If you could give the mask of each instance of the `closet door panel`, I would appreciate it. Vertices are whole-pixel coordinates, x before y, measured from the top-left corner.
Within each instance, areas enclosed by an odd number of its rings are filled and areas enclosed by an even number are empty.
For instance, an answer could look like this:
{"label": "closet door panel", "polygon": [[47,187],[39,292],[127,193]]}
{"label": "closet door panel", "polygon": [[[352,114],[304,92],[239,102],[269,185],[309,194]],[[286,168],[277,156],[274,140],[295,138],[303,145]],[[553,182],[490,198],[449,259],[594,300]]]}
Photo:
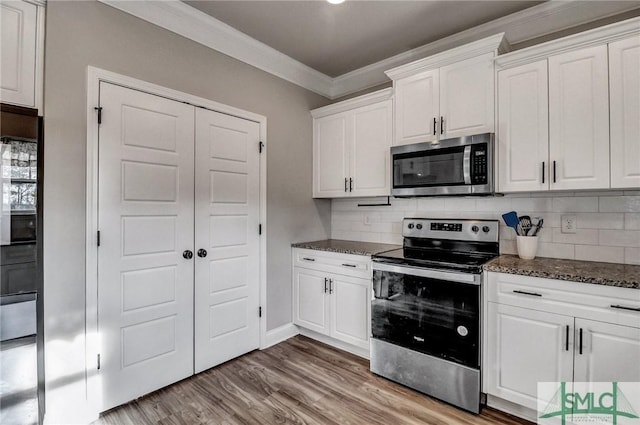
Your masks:
{"label": "closet door panel", "polygon": [[203,109],[196,110],[195,246],[195,371],[199,372],[258,348],[259,344],[259,195],[260,164],[259,159],[259,124],[254,122]]}

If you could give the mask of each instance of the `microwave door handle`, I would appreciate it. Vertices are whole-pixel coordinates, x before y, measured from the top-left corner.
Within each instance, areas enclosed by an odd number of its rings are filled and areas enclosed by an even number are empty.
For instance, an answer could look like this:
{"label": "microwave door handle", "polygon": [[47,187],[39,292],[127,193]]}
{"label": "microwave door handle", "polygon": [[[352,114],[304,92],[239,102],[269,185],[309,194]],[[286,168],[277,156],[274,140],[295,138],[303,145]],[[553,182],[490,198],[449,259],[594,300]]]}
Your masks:
{"label": "microwave door handle", "polygon": [[471,185],[471,146],[467,145],[464,149],[463,164],[463,171],[464,183],[467,185]]}

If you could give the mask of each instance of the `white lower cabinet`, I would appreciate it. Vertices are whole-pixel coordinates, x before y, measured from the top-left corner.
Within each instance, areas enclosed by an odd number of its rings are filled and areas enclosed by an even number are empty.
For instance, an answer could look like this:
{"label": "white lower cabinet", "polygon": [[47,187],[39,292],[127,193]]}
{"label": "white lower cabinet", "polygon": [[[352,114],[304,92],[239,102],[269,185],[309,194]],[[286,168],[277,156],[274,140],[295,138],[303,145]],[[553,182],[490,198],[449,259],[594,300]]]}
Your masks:
{"label": "white lower cabinet", "polygon": [[500,408],[503,401],[511,402],[512,413],[528,416],[537,409],[537,386],[539,382],[640,382],[640,309],[640,290],[489,272],[485,290],[486,300],[484,379],[486,394],[501,401],[488,403]]}
{"label": "white lower cabinet", "polygon": [[[306,267],[294,266],[293,271],[293,323],[301,327],[368,351],[369,347],[369,316],[371,292],[371,278],[362,277],[363,272],[357,267],[358,263],[351,261],[354,256],[350,255],[344,255],[344,260],[335,264],[334,260],[342,258],[341,254],[322,253],[325,255],[317,256],[305,255],[309,263]],[[345,267],[344,275],[331,271],[337,267]],[[297,250],[301,252],[309,252],[305,250]],[[364,273],[370,274],[370,269]],[[367,257],[360,258],[368,260]]]}
{"label": "white lower cabinet", "polygon": [[573,330],[573,317],[560,315],[505,305],[489,303],[488,317],[489,321],[489,332],[487,340],[489,347],[489,362],[486,370],[487,392],[501,398],[532,409],[537,408],[537,382],[573,381],[573,345],[567,346],[566,334]]}

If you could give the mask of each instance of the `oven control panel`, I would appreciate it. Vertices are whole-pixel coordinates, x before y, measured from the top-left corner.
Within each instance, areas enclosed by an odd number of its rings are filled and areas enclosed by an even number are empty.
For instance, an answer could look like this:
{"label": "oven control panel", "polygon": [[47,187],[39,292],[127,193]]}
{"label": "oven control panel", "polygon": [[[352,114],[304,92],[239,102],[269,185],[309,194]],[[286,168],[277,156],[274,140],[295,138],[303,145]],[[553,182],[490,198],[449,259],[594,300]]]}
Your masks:
{"label": "oven control panel", "polygon": [[450,219],[405,218],[403,222],[403,237],[420,238],[445,239],[468,241],[498,242],[499,222],[495,220]]}

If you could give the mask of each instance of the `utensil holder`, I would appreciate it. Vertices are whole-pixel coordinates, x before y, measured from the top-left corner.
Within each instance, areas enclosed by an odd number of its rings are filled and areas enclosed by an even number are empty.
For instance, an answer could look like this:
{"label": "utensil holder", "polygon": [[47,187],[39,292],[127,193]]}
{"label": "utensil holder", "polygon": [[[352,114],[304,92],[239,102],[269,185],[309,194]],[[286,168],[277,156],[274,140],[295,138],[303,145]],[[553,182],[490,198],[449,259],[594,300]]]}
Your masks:
{"label": "utensil holder", "polygon": [[530,260],[535,258],[537,250],[538,244],[538,236],[517,236],[517,248],[518,254],[521,259]]}

